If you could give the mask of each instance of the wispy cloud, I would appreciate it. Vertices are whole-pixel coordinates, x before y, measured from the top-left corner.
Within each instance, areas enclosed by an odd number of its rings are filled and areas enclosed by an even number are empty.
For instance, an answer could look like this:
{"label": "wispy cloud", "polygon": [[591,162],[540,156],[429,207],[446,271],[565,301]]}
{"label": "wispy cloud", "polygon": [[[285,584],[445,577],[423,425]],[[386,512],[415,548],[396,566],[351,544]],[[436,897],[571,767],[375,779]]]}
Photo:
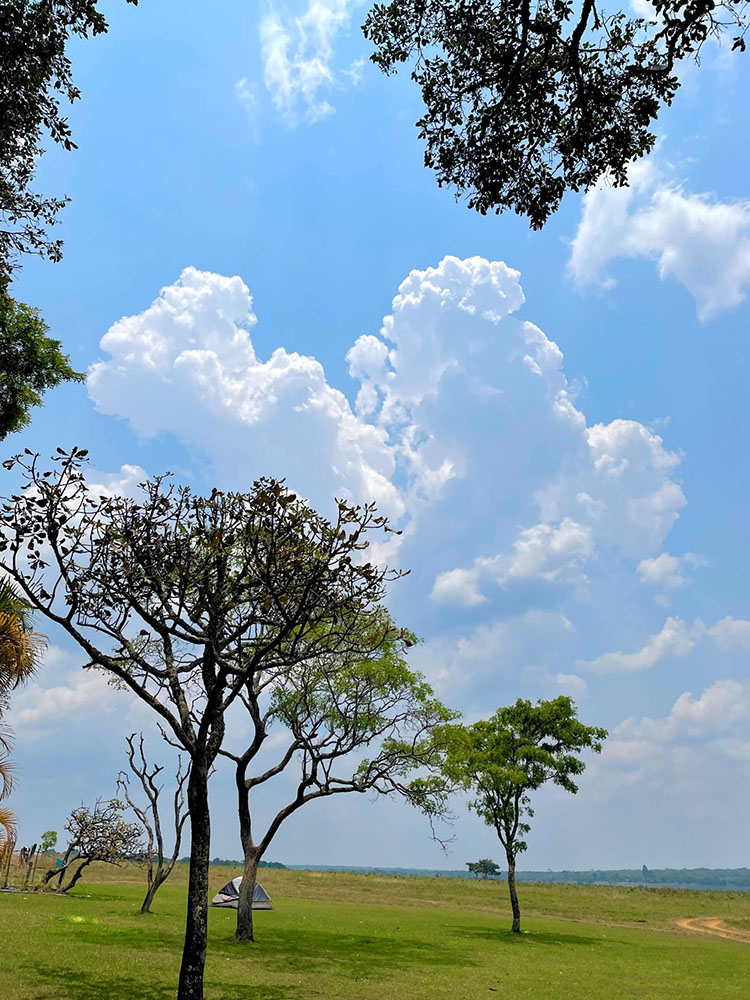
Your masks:
{"label": "wispy cloud", "polygon": [[264,70],[263,79],[276,111],[291,125],[303,121],[314,123],[332,114],[334,109],[330,99],[332,91],[342,86],[346,77],[355,87],[361,78],[364,60],[358,58],[347,69],[337,70],[334,66],[334,43],[337,37],[349,27],[353,11],[362,4],[363,0],[308,0],[306,9],[296,17],[287,11],[273,8],[260,19],[259,32]]}

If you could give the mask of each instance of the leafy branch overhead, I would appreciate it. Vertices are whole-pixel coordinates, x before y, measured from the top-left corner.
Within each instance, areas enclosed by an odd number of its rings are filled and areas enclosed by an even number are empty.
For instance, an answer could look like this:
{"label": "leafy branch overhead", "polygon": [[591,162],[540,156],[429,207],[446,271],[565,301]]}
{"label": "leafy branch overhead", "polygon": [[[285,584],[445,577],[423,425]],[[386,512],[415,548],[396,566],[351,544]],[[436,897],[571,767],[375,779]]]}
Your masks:
{"label": "leafy branch overhead", "polygon": [[[73,81],[71,64],[65,50],[72,36],[84,37],[106,33],[108,25],[95,0],[1,0],[0,5],[0,278],[8,276],[17,265],[18,256],[25,253],[35,254],[56,261],[62,257],[62,242],[50,237],[48,230],[56,224],[59,211],[68,201],[63,197],[45,197],[31,189],[37,160],[42,155],[44,135],[67,150],[75,149],[70,126],[61,109],[61,99],[71,103],[81,96]],[[139,0],[126,0],[136,5]]]}
{"label": "leafy branch overhead", "polygon": [[655,144],[653,125],[663,106],[671,104],[679,86],[677,65],[690,56],[698,61],[705,41],[733,35],[733,48],[744,52],[749,0],[652,0],[653,18],[631,17],[623,11],[605,9],[592,0],[394,0],[374,5],[362,29],[375,48],[371,60],[388,74],[403,63],[413,64],[412,78],[421,89],[426,114],[417,122],[420,138],[426,141],[425,164],[435,170],[439,186],[451,185],[481,214],[511,210],[528,218],[533,229],[541,228],[556,209],[566,191],[586,190],[606,173],[615,186],[626,184],[628,162],[649,152]]}

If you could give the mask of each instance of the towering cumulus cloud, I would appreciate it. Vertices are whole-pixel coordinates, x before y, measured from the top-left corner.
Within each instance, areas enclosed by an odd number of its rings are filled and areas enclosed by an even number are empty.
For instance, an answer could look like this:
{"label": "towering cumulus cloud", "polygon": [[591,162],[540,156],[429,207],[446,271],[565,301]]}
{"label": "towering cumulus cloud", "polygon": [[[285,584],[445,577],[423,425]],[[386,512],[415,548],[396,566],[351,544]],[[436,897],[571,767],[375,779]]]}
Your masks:
{"label": "towering cumulus cloud", "polygon": [[518,273],[502,262],[446,257],[436,267],[411,272],[401,285],[380,331],[359,337],[347,354],[356,403],[328,383],[321,363],[280,346],[266,359],[258,358],[250,335],[256,322],[250,294],[243,281],[189,268],[141,314],[121,319],[104,336],[100,345],[110,358],[92,366],[88,388],[99,410],[124,417],[144,436],[170,432],[211,458],[220,485],[238,487],[261,473],[282,476],[319,505],[329,504],[333,494],[374,501],[406,529],[403,543],[436,601],[467,605],[484,603],[493,591],[524,581],[552,587],[581,585],[603,560],[625,560],[634,577],[639,561],[659,558],[663,541],[685,501],[673,474],[680,456],[665,449],[662,440],[639,422],[621,420],[589,426],[572,398],[559,347],[536,326],[513,315],[525,304]]}
{"label": "towering cumulus cloud", "polygon": [[278,348],[265,362],[257,359],[250,333],[256,322],[249,291],[242,280],[186,268],[176,283],[163,289],[156,300],[142,313],[117,321],[100,341],[111,360],[93,365],[89,377],[89,393],[101,412],[125,417],[139,433],[148,436],[169,432],[209,455],[220,483],[238,489],[260,474],[286,476],[320,503],[333,494],[372,498],[395,517],[403,512],[402,501],[391,481],[396,461],[385,430],[356,419],[344,394],[327,384],[322,366],[315,359]]}

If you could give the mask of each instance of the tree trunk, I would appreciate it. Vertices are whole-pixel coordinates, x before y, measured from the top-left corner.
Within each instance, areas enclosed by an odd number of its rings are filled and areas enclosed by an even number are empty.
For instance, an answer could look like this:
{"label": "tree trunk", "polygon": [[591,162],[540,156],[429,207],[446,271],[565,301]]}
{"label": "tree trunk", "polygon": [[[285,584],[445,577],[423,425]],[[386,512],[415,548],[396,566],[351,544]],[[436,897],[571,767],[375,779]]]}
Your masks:
{"label": "tree trunk", "polygon": [[511,929],[512,933],[520,933],[520,908],[516,889],[515,870],[515,858],[510,852],[507,856],[508,868],[508,884],[512,910],[513,916],[512,928]]}
{"label": "tree trunk", "polygon": [[240,942],[254,942],[252,905],[257,875],[259,857],[256,849],[252,848],[245,852],[243,876],[239,891],[237,924],[235,939]]}
{"label": "tree trunk", "polygon": [[140,913],[143,914],[150,912],[150,907],[156,893],[161,883],[158,879],[159,872],[157,870],[157,877],[150,879],[145,897],[141,906]]}
{"label": "tree trunk", "polygon": [[207,942],[208,880],[210,853],[210,818],[208,800],[208,768],[204,761],[193,759],[188,789],[188,807],[191,823],[191,844],[186,927],[179,981],[177,1000],[203,1000],[203,983]]}
{"label": "tree trunk", "polygon": [[254,942],[253,914],[252,903],[257,875],[258,864],[260,857],[257,846],[253,841],[250,809],[249,792],[245,780],[245,771],[246,765],[238,764],[235,777],[238,795],[238,813],[240,829],[240,837],[244,862],[243,874],[239,892],[235,940],[242,943]]}
{"label": "tree trunk", "polygon": [[85,860],[78,868],[72,878],[66,887],[62,889],[62,893],[67,893],[75,886],[82,875],[84,869],[91,863],[89,860]]}
{"label": "tree trunk", "polygon": [[[59,890],[62,887],[63,879],[65,872],[69,865],[71,855],[74,851],[69,847],[66,852],[63,859],[63,863],[59,871],[59,876],[57,885]],[[55,873],[59,870],[55,869]]]}

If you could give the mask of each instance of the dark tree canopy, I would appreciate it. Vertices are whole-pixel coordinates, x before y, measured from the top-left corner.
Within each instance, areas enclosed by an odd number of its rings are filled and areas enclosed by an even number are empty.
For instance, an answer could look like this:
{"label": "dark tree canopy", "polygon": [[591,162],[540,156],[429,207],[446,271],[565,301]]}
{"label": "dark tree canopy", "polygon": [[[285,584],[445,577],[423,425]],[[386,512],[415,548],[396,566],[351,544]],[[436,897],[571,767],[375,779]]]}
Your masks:
{"label": "dark tree canopy", "polygon": [[[106,32],[108,25],[95,0],[0,0],[0,276],[8,276],[22,253],[37,254],[52,260],[60,260],[62,247],[61,241],[52,239],[46,231],[55,224],[58,212],[66,202],[66,198],[42,196],[31,190],[36,162],[41,154],[44,135],[69,150],[75,148],[70,128],[59,106],[62,99],[72,102],[81,95],[74,83],[66,48],[71,36],[88,37]],[[139,0],[126,0],[136,5]]]}
{"label": "dark tree canopy", "polygon": [[47,336],[48,328],[37,309],[16,301],[7,294],[7,283],[0,281],[0,441],[12,432],[20,430],[30,422],[30,408],[42,404],[42,396],[45,391],[65,381],[84,381],[84,374],[73,371],[67,356],[62,353],[60,342]]}
{"label": "dark tree canopy", "polygon": [[497,877],[500,873],[500,869],[499,865],[490,859],[481,859],[475,862],[467,862],[466,866],[471,874],[484,879],[493,878]]}
{"label": "dark tree canopy", "polygon": [[734,33],[733,48],[744,50],[748,0],[653,0],[654,21],[603,8],[593,0],[394,0],[373,6],[363,31],[376,48],[371,59],[388,74],[402,63],[413,62],[412,79],[420,86],[426,110],[416,127],[426,143],[425,164],[435,170],[439,186],[452,185],[481,214],[510,210],[528,217],[533,228],[541,228],[568,190],[585,190],[606,173],[616,187],[627,183],[627,163],[651,150],[656,140],[651,127],[662,107],[670,104],[679,86],[676,65],[687,57],[697,58],[706,39]]}

